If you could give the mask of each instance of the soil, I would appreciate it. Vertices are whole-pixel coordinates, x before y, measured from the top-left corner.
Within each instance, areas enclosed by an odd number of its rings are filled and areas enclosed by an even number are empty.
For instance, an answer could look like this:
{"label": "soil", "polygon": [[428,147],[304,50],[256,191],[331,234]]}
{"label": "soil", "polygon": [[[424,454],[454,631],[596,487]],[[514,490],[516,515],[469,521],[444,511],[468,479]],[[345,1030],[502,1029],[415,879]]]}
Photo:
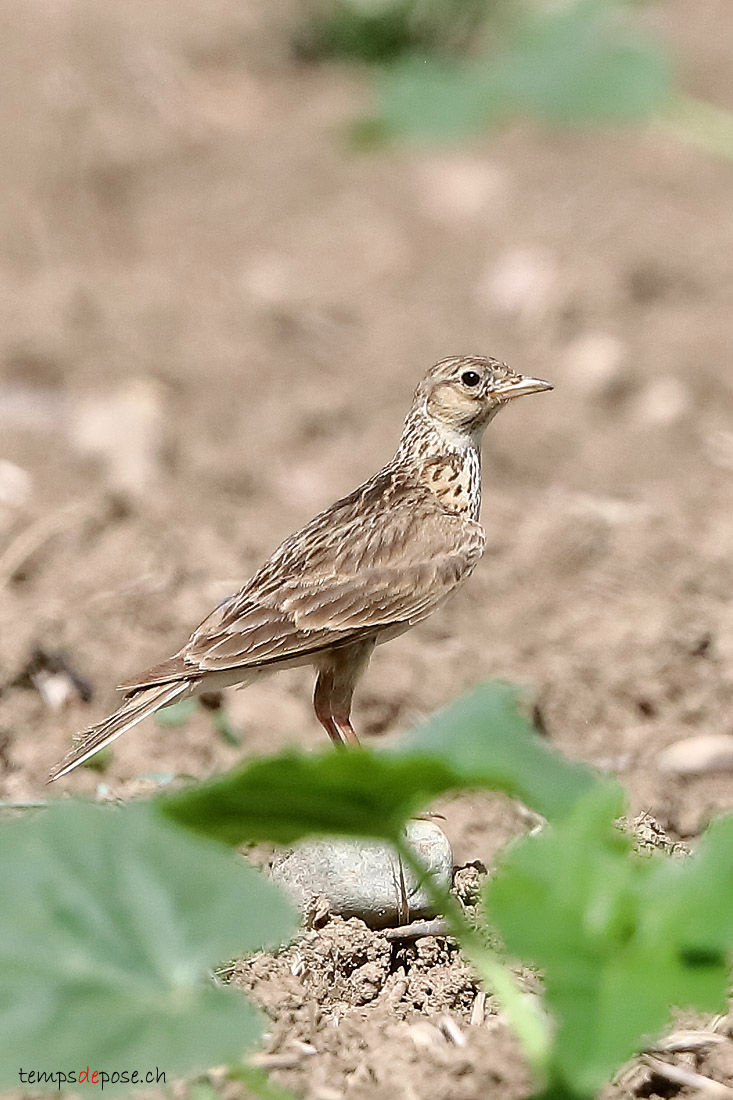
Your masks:
{"label": "soil", "polygon": [[[530,685],[542,730],[563,752],[616,773],[629,791],[630,812],[648,811],[674,839],[694,839],[712,815],[733,806],[733,772],[666,775],[659,756],[671,743],[698,734],[733,734],[733,191],[730,165],[685,143],[660,125],[637,132],[549,133],[519,124],[465,147],[352,150],[345,127],[369,110],[369,78],[353,68],[297,62],[290,47],[293,9],[229,0],[180,0],[144,6],[82,0],[38,7],[3,0],[0,251],[0,797],[20,801],[46,797],[45,777],[75,732],[112,708],[116,682],[175,651],[211,607],[241,584],[279,540],[373,472],[392,453],[414,385],[427,365],[448,353],[489,353],[556,384],[554,392],[516,403],[491,425],[484,447],[486,555],[469,584],[429,621],[377,651],[356,700],[355,725],[366,738],[393,737],[479,681],[497,677]],[[309,1100],[525,1095],[528,1079],[514,1043],[488,1001],[483,1023],[470,1023],[477,987],[450,945],[418,943],[400,971],[380,935],[333,921],[267,965],[254,960],[240,969],[272,1016],[271,1054],[303,1041],[316,1048],[273,1076]],[[244,744],[226,745],[202,709],[180,727],[147,723],[118,741],[104,774],[84,768],[63,780],[63,791],[130,796],[151,776],[220,772],[247,753],[324,744],[310,705],[311,674],[297,669],[229,695],[229,715]],[[679,53],[682,80],[691,92],[733,109],[731,12],[727,0],[651,3],[645,15]],[[456,860],[491,862],[506,840],[527,827],[521,811],[506,801],[474,797],[441,803]],[[290,964],[299,952],[307,969],[298,977]]]}

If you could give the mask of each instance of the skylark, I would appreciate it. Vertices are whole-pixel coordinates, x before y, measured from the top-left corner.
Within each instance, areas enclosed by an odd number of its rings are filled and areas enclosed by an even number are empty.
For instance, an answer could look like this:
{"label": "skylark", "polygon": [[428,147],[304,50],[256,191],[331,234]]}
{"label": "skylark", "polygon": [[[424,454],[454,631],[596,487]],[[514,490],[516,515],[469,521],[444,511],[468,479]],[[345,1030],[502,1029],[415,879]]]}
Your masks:
{"label": "skylark", "polygon": [[153,712],[181,698],[232,685],[245,686],[265,672],[312,663],[317,673],[314,697],[315,714],[335,744],[359,743],[350,720],[352,695],[376,644],[392,639],[427,617],[471,574],[483,552],[486,537],[479,521],[481,494],[481,439],[486,426],[511,399],[553,388],[548,382],[519,375],[493,358],[448,357],[431,368],[417,387],[395,456],[368,481],[321,513],[283,543],[239,591],[221,603],[174,656],[120,685],[126,696],[117,712],[82,734],[63,761],[51,773],[52,781],[66,774]]}

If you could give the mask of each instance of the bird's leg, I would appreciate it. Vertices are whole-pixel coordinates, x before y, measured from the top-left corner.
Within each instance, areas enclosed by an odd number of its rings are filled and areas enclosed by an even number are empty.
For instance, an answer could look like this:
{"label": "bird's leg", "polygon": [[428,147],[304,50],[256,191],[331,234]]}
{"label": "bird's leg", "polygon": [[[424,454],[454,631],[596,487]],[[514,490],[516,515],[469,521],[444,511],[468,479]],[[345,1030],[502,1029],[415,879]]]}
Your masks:
{"label": "bird's leg", "polygon": [[319,664],[319,671],[314,694],[314,707],[317,718],[336,745],[359,745],[359,740],[353,728],[350,718],[351,705],[355,686],[369,661],[375,640],[368,639],[348,646],[336,647],[324,654]]}
{"label": "bird's leg", "polygon": [[331,669],[319,673],[316,683],[314,695],[314,709],[317,717],[331,739],[337,746],[344,746],[348,744],[359,744],[357,736],[350,721],[350,704],[343,708],[343,700],[339,699],[334,689],[334,675]]}

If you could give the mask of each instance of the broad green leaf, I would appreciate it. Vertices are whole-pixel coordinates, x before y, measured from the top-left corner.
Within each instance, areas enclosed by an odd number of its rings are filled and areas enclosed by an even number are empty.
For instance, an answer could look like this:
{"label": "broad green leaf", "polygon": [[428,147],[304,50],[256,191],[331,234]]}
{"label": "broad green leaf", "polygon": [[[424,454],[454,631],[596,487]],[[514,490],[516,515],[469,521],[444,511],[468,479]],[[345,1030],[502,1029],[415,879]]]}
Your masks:
{"label": "broad green leaf", "polygon": [[158,803],[166,816],[200,833],[234,845],[257,839],[286,844],[310,835],[350,835],[394,838],[408,817],[432,798],[456,785],[455,778],[447,767],[424,760],[391,761],[366,751],[336,752],[330,749],[314,755],[292,752],[250,762],[222,777],[161,798]]}
{"label": "broad green leaf", "polygon": [[324,2],[302,5],[308,14],[301,27],[295,34],[295,46],[298,53],[308,58],[341,58],[354,62],[383,64],[409,53],[419,51],[444,54],[464,48],[492,11],[486,0],[328,0]]}
{"label": "broad green leaf", "polygon": [[163,1070],[168,1078],[240,1058],[260,1037],[259,1013],[236,990],[214,987],[207,974],[222,959],[283,941],[294,931],[295,919],[274,885],[228,850],[175,829],[144,803],[118,808],[61,802],[28,819],[0,821],[0,1032],[0,1086],[18,1087],[18,1067],[38,1069],[75,1068]]}
{"label": "broad green leaf", "polygon": [[503,105],[498,102],[494,80],[486,62],[461,65],[455,62],[410,57],[395,65],[382,76],[377,85],[380,104],[379,119],[385,137],[406,134],[417,139],[460,140],[486,129],[503,116]]}
{"label": "broad green leaf", "polygon": [[671,67],[660,44],[632,30],[622,5],[611,0],[580,0],[519,18],[503,45],[491,55],[467,63],[447,62],[432,58],[407,58],[389,69],[378,86],[381,120],[387,133],[405,133],[420,138],[460,138],[486,129],[490,124],[516,117],[531,117],[550,124],[625,124],[643,121],[671,105],[673,92]]}
{"label": "broad green leaf", "polygon": [[654,885],[666,903],[650,913],[654,934],[672,939],[674,952],[685,965],[683,972],[691,978],[695,974],[702,982],[710,966],[716,971],[733,950],[733,817],[729,816],[712,822],[693,855],[690,859],[670,861],[659,869]]}
{"label": "broad green leaf", "polygon": [[517,691],[505,684],[490,684],[459,700],[392,750],[335,752],[332,748],[313,755],[292,752],[250,762],[223,777],[159,800],[164,813],[188,827],[232,844],[264,839],[285,843],[310,835],[340,834],[397,838],[406,820],[435,797],[456,789],[487,789],[507,792],[552,818],[568,812],[578,797],[598,782],[592,770],[563,759],[535,734],[527,720],[519,715]]}
{"label": "broad green leaf", "polygon": [[497,790],[519,799],[549,820],[568,814],[580,797],[599,783],[599,775],[586,765],[569,760],[538,735],[522,711],[522,695],[518,687],[498,681],[485,684],[466,694],[409,733],[389,754],[401,759],[416,755],[446,764],[459,781],[458,786]]}
{"label": "broad green leaf", "polygon": [[[713,863],[701,874],[696,857],[680,864],[665,857],[646,858],[632,851],[631,842],[613,822],[624,806],[619,786],[611,783],[579,801],[570,816],[512,848],[487,889],[487,910],[510,953],[543,969],[547,1004],[558,1022],[551,1062],[554,1076],[582,1095],[592,1095],[626,1059],[663,1028],[674,1005],[713,1011],[724,1004],[727,981],[725,950],[733,945],[733,918],[727,921],[727,933],[707,940],[691,930],[696,895],[712,904]],[[725,865],[733,862],[726,852]]]}
{"label": "broad green leaf", "polygon": [[525,114],[553,124],[614,123],[626,124],[645,120],[668,104],[672,95],[671,68],[660,45],[632,30],[624,12],[624,6],[607,0],[579,0],[519,24],[504,53],[494,60],[493,76],[496,101],[505,105],[507,112],[517,116]]}

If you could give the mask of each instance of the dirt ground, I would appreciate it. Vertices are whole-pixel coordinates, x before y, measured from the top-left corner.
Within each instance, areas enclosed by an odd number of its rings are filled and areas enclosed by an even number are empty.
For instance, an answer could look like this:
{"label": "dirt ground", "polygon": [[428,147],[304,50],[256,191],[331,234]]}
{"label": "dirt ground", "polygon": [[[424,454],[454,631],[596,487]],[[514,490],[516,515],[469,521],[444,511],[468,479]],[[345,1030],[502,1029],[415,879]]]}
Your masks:
{"label": "dirt ground", "polygon": [[[467,586],[434,618],[377,652],[356,701],[355,725],[367,736],[393,737],[473,685],[494,676],[531,685],[543,730],[562,751],[615,772],[628,789],[632,811],[648,810],[674,838],[694,838],[712,814],[733,806],[733,771],[706,766],[694,777],[667,773],[659,757],[675,741],[702,734],[733,734],[733,170],[657,127],[638,133],[546,133],[523,124],[466,147],[354,152],[344,140],[345,126],[369,108],[369,80],[340,66],[298,64],[289,49],[292,8],[226,0],[157,0],[147,5],[71,0],[42,7],[2,0],[0,159],[0,734],[0,798],[44,798],[46,773],[76,731],[111,708],[117,681],[176,650],[211,607],[239,586],[280,539],[374,471],[393,451],[415,382],[428,364],[450,353],[488,353],[555,383],[555,392],[519,402],[491,425],[484,447],[486,556]],[[270,966],[259,994],[273,1017],[270,1053],[304,1042],[316,1049],[274,1075],[306,1100],[521,1096],[528,1086],[521,1059],[489,1000],[483,1022],[470,1024],[477,988],[450,946],[434,940],[410,950],[404,991],[377,935],[346,962],[338,924],[315,934],[330,980],[297,978],[286,965]],[[141,726],[119,741],[105,774],[82,768],[63,781],[58,792],[91,793],[101,781],[123,798],[149,773],[211,774],[249,753],[324,743],[310,706],[311,675],[298,669],[230,695],[230,719],[243,733],[243,748],[225,745],[201,711],[180,727]],[[651,4],[649,17],[678,51],[686,89],[732,109],[733,22],[727,0]],[[470,798],[442,805],[457,862],[492,859],[505,839],[524,827],[517,809],[498,799]],[[27,672],[38,646],[64,658],[94,693],[51,707]],[[444,1016],[459,1022],[466,1045],[452,1041]]]}

